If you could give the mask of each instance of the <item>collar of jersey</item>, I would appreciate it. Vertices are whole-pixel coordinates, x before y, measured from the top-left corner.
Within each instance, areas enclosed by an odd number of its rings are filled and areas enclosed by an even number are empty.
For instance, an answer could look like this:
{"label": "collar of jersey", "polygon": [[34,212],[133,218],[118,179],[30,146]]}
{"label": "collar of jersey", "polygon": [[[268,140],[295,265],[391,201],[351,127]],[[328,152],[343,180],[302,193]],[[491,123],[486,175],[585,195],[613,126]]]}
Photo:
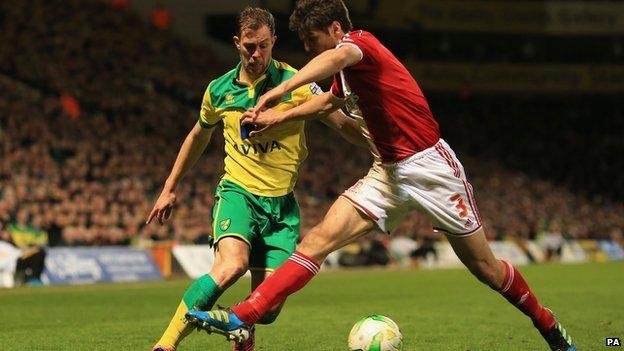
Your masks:
{"label": "collar of jersey", "polygon": [[238,63],[235,69],[236,74],[233,81],[234,84],[245,86],[248,88],[248,97],[252,99],[255,95],[256,86],[266,79],[268,78],[270,81],[271,88],[276,86],[280,84],[279,77],[278,67],[278,63],[276,60],[272,59],[264,73],[259,77],[251,84],[246,83],[239,80],[240,71],[242,66],[241,62]]}

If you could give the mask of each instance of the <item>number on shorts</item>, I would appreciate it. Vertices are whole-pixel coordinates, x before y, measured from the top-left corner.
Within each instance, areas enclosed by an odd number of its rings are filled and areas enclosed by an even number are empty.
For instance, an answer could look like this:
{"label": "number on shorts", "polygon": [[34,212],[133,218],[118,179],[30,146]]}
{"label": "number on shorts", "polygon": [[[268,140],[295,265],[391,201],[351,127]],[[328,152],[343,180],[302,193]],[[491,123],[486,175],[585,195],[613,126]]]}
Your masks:
{"label": "number on shorts", "polygon": [[452,197],[451,196],[451,201],[455,202],[455,206],[461,219],[468,215],[468,210],[461,196],[462,195],[457,194]]}

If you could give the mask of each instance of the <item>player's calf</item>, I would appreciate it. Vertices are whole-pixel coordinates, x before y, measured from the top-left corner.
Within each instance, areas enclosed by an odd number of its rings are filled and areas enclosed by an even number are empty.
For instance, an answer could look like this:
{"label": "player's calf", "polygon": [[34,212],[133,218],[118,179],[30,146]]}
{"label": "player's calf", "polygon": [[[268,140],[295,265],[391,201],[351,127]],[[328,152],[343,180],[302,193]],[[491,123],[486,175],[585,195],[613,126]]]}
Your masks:
{"label": "player's calf", "polygon": [[320,223],[309,231],[298,246],[297,251],[302,253],[313,260],[316,264],[320,265],[333,250],[336,245],[335,239],[328,235],[326,231],[324,231]]}
{"label": "player's calf", "polygon": [[538,301],[536,296],[532,291],[518,270],[509,263],[505,261],[501,261],[505,273],[503,282],[497,290],[512,304],[531,319],[533,323],[553,351],[575,351],[576,347],[571,338],[563,327],[554,315],[551,310],[541,305]]}
{"label": "player's calf", "polygon": [[475,260],[466,264],[467,267],[471,272],[478,280],[496,290],[500,289],[503,282],[505,276],[503,264],[498,260],[495,259],[491,260],[487,260],[483,259],[481,260]]}
{"label": "player's calf", "polygon": [[533,323],[540,332],[545,332],[551,329],[555,323],[555,319],[551,312],[539,303],[536,296],[530,288],[519,271],[508,262],[502,260],[505,271],[505,278],[502,284],[498,290],[498,292],[523,313],[532,319]]}
{"label": "player's calf", "polygon": [[188,324],[184,314],[191,309],[204,309],[211,308],[223,291],[209,274],[206,274],[197,279],[188,287],[183,296],[182,300],[179,304],[169,324],[153,350],[160,348],[165,351],[173,351],[181,341],[183,339],[191,333],[193,329],[192,325]]}
{"label": "player's calf", "polygon": [[276,309],[278,310],[270,311],[268,312],[259,319],[256,323],[257,324],[266,325],[271,324],[276,320],[279,315],[281,311],[281,309]]}

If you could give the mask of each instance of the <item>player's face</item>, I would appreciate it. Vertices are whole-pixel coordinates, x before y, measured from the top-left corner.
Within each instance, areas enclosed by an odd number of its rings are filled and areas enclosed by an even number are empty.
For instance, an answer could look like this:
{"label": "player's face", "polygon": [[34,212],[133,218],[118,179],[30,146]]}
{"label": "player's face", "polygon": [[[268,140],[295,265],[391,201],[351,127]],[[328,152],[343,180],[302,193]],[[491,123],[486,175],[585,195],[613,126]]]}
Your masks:
{"label": "player's face", "polygon": [[305,51],[317,55],[327,50],[334,48],[339,42],[342,36],[338,37],[331,31],[316,30],[312,30],[307,33],[301,38],[303,40]]}
{"label": "player's face", "polygon": [[239,52],[243,68],[251,77],[256,78],[263,74],[268,66],[272,58],[272,51],[276,38],[271,32],[267,26],[262,26],[256,30],[250,29],[244,29],[241,34],[240,38],[235,35],[234,41]]}

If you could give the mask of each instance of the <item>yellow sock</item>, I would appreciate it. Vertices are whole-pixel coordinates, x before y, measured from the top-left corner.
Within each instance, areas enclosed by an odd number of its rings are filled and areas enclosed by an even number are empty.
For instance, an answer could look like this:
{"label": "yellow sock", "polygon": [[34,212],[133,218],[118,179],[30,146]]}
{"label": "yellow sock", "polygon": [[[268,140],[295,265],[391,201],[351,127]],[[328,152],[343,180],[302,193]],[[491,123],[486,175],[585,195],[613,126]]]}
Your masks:
{"label": "yellow sock", "polygon": [[205,274],[193,282],[187,289],[184,294],[183,298],[176,311],[167,328],[158,342],[157,346],[172,348],[176,348],[180,341],[190,334],[193,330],[193,326],[187,323],[185,315],[189,307],[196,310],[207,310],[211,308],[223,292],[213,279],[209,274]]}
{"label": "yellow sock", "polygon": [[176,311],[167,328],[156,345],[163,347],[170,347],[175,349],[178,345],[180,341],[190,334],[193,330],[193,326],[186,322],[185,315],[188,310],[186,305],[184,301],[181,301]]}

